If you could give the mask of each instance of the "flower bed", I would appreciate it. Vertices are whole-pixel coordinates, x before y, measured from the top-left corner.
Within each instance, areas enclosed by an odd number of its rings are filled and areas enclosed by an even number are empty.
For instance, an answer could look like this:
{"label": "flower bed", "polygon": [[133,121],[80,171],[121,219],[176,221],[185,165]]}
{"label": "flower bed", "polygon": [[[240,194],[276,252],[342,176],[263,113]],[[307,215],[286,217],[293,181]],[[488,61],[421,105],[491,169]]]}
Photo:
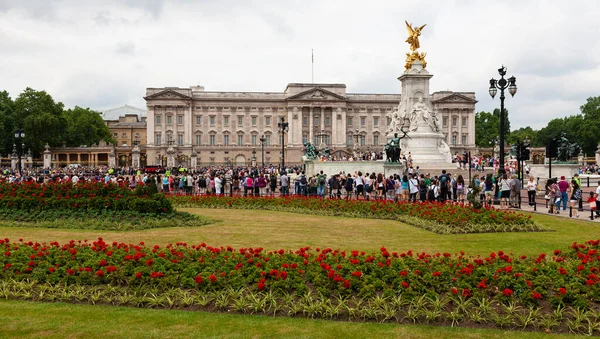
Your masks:
{"label": "flower bed", "polygon": [[48,244],[2,239],[0,246],[0,298],[114,304],[131,306],[223,310],[250,313],[314,317],[335,319],[430,323],[450,325],[482,326],[596,334],[600,334],[600,256],[598,252],[600,240],[591,241],[531,258],[494,251],[486,256],[469,256],[464,253],[435,253],[391,252],[382,247],[378,253],[302,248],[296,251],[280,250],[268,252],[260,248],[215,247],[182,243],[165,246],[138,244],[74,241],[62,245],[54,242]]}
{"label": "flower bed", "polygon": [[425,202],[409,203],[405,202],[350,200],[326,199],[299,197],[230,197],[210,195],[198,196],[173,196],[168,198],[178,207],[226,208],[266,210],[362,218],[372,218],[398,220],[439,234],[462,233],[507,232],[522,232],[545,231],[546,229],[532,220],[531,216],[512,211],[500,210],[492,208],[475,209],[468,205],[432,202]]}
{"label": "flower bed", "polygon": [[38,184],[10,184],[3,181],[0,185],[0,208],[7,208],[30,211],[35,210],[68,210],[99,211],[103,210],[124,211],[132,211],[149,214],[166,214],[174,212],[171,203],[161,194],[156,193],[150,186],[146,187],[140,186],[134,190],[114,184],[105,184],[100,182],[90,183],[82,183],[75,185],[68,183]]}
{"label": "flower bed", "polygon": [[68,183],[51,184],[47,185],[33,184],[10,184],[3,182],[0,186],[0,219],[3,227],[31,227],[81,229],[137,230],[155,228],[201,226],[214,222],[207,218],[186,213],[174,211],[171,202],[162,194],[156,193],[155,187],[139,187],[133,190],[126,187],[113,184],[93,183],[82,183],[75,185]]}

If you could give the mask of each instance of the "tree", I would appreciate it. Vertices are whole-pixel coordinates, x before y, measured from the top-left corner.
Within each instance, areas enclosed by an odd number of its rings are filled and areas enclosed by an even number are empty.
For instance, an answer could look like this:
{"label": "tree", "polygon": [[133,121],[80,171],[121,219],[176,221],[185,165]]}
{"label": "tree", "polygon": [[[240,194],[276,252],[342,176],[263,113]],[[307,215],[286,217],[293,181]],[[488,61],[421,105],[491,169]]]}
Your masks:
{"label": "tree", "polygon": [[39,155],[43,150],[46,143],[53,147],[61,146],[62,144],[66,122],[63,116],[63,104],[55,101],[49,94],[44,91],[37,91],[28,87],[20,94],[14,102],[13,127],[23,129],[25,133],[25,145],[26,149],[31,149],[34,155]]}
{"label": "tree", "polygon": [[90,145],[97,144],[102,140],[110,143],[114,143],[114,140],[107,126],[104,122],[99,112],[94,111],[87,108],[83,108],[76,106],[75,108],[64,111],[64,117],[66,124],[64,139],[66,146],[71,147],[77,147],[83,145]]}
{"label": "tree", "polygon": [[13,130],[12,121],[12,117],[14,106],[14,104],[7,91],[1,91],[0,94],[0,153],[5,154],[9,154],[12,150],[12,144],[14,131]]}
{"label": "tree", "polygon": [[526,139],[530,140],[531,145],[535,147],[539,146],[538,145],[534,143],[536,139],[537,131],[532,129],[531,127],[527,126],[528,127],[523,127],[513,131],[510,133],[510,137],[508,139],[508,143],[509,145],[513,145],[517,143],[519,141],[525,141]]}
{"label": "tree", "polygon": [[583,122],[577,129],[579,136],[576,141],[581,146],[584,153],[588,155],[594,154],[600,141],[600,97],[590,97],[585,104],[580,107]]}
{"label": "tree", "polygon": [[[476,129],[475,133],[476,143],[477,147],[494,147],[495,142],[499,141],[500,125],[500,109],[494,109],[493,113],[485,112],[480,112],[476,113],[475,120]],[[504,132],[505,142],[507,141],[510,135],[510,123],[508,119],[508,112],[505,108],[505,124]]]}

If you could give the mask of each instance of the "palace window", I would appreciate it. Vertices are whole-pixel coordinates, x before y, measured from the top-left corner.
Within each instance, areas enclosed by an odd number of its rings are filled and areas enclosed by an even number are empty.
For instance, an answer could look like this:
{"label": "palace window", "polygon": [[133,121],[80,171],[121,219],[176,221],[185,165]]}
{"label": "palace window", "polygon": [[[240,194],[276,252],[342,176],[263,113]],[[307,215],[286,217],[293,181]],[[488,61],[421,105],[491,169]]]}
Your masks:
{"label": "palace window", "polygon": [[114,134],[113,132],[113,137],[116,138],[118,138],[118,134],[116,131]]}
{"label": "palace window", "polygon": [[223,137],[223,144],[226,146],[230,145],[229,144],[229,135],[227,134],[226,133]]}
{"label": "palace window", "polygon": [[351,117],[347,117],[347,126],[353,126],[353,118]]}
{"label": "palace window", "polygon": [[353,144],[353,136],[349,134],[347,136],[347,144],[348,146],[352,146]]}
{"label": "palace window", "polygon": [[265,124],[266,126],[270,126],[271,124],[271,118],[272,117],[269,116],[265,117]]}
{"label": "palace window", "polygon": [[127,138],[127,134],[126,133],[122,133],[122,138]]}
{"label": "palace window", "polygon": [[331,120],[330,116],[325,116],[325,124],[326,126],[330,126],[331,124]]}
{"label": "palace window", "polygon": [[361,127],[365,127],[366,123],[366,119],[365,117],[361,117],[360,120],[360,125]]}
{"label": "palace window", "polygon": [[366,137],[365,135],[361,135],[360,141],[360,145],[363,146],[365,146],[366,142]]}
{"label": "palace window", "polygon": [[374,135],[373,138],[373,143],[375,146],[379,145],[379,137],[378,135]]}
{"label": "palace window", "polygon": [[229,116],[224,116],[223,119],[223,125],[225,126],[229,126]]}
{"label": "palace window", "polygon": [[468,118],[464,117],[462,119],[462,127],[467,127],[467,119]]}
{"label": "palace window", "polygon": [[443,127],[449,126],[448,125],[448,117],[444,116],[443,119],[443,124],[442,122]]}
{"label": "palace window", "polygon": [[201,117],[200,115],[196,115],[195,117],[196,123],[196,125],[201,125]]}
{"label": "palace window", "polygon": [[155,135],[155,145],[160,146],[161,144],[161,135],[162,134],[158,133],[156,134]]}
{"label": "palace window", "polygon": [[155,123],[156,125],[160,125],[161,123],[161,115],[156,115],[155,118]]}
{"label": "palace window", "polygon": [[256,134],[252,134],[251,139],[251,144],[254,146],[258,145],[257,144],[257,136]]}
{"label": "palace window", "polygon": [[178,137],[177,142],[178,146],[183,146],[183,134],[178,134]]}
{"label": "palace window", "polygon": [[212,147],[213,146],[216,144],[216,138],[215,134],[210,134],[209,137],[209,143]]}
{"label": "palace window", "polygon": [[252,116],[252,121],[251,119],[252,123],[252,126],[256,126],[257,122],[257,118],[256,116]]}
{"label": "palace window", "polygon": [[379,117],[374,117],[373,123],[374,127],[378,127],[379,125]]}
{"label": "palace window", "polygon": [[215,116],[210,116],[209,118],[209,122],[210,126],[214,126],[215,124]]}
{"label": "palace window", "polygon": [[178,115],[177,118],[177,124],[179,125],[183,125],[183,117],[182,115]]}
{"label": "palace window", "polygon": [[239,134],[237,137],[237,144],[239,145],[243,145],[243,134]]}
{"label": "palace window", "polygon": [[308,126],[308,116],[303,116],[302,119],[302,125],[304,126]]}
{"label": "palace window", "polygon": [[270,145],[271,143],[271,135],[267,134],[266,136],[265,134],[265,145]]}
{"label": "palace window", "polygon": [[319,136],[318,138],[315,134],[313,137],[313,140],[312,144],[314,145],[318,145],[319,143]]}
{"label": "palace window", "polygon": [[456,145],[457,143],[457,137],[458,136],[454,135],[452,137],[452,145]]}
{"label": "palace window", "polygon": [[331,139],[330,135],[326,135],[322,138],[324,138],[324,143],[327,145],[331,145]]}
{"label": "palace window", "polygon": [[238,116],[238,127],[243,127],[243,118],[242,116]]}
{"label": "palace window", "polygon": [[313,126],[319,126],[319,124],[320,116],[318,115],[314,115],[313,118]]}
{"label": "palace window", "polygon": [[195,135],[195,144],[198,146],[202,145],[201,144],[201,136],[202,135],[199,134]]}
{"label": "palace window", "polygon": [[308,140],[309,136],[307,134],[303,134],[302,137],[302,143],[305,144],[309,141]]}
{"label": "palace window", "polygon": [[167,125],[172,125],[172,117],[173,116],[169,115],[167,117]]}
{"label": "palace window", "polygon": [[461,143],[462,145],[466,145],[467,143],[467,137],[466,135],[462,135],[461,139]]}
{"label": "palace window", "polygon": [[454,117],[452,119],[452,127],[456,127],[457,125],[457,119],[458,118]]}

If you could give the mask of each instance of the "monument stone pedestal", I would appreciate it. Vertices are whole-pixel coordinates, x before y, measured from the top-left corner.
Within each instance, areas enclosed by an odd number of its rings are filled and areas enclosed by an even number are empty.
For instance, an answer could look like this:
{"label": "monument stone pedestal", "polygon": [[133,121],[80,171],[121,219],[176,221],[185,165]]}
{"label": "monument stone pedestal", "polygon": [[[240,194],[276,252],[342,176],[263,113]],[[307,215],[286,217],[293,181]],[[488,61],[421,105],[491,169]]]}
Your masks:
{"label": "monument stone pedestal", "polygon": [[414,162],[418,164],[429,163],[433,164],[448,163],[452,161],[450,149],[440,128],[441,126],[437,113],[433,109],[429,92],[429,81],[432,76],[425,68],[421,61],[415,60],[405,72],[397,79],[401,81],[402,92],[401,100],[397,108],[388,116],[391,122],[386,135],[388,141],[397,133],[401,139],[401,150],[405,155],[410,152]]}
{"label": "monument stone pedestal", "polygon": [[401,163],[395,163],[387,162],[383,164],[383,174],[385,178],[389,178],[390,175],[397,175],[401,177],[402,177],[406,169],[404,164],[400,162]]}
{"label": "monument stone pedestal", "polygon": [[50,148],[48,144],[45,145],[45,150],[43,153],[43,164],[44,168],[51,168],[51,153]]}

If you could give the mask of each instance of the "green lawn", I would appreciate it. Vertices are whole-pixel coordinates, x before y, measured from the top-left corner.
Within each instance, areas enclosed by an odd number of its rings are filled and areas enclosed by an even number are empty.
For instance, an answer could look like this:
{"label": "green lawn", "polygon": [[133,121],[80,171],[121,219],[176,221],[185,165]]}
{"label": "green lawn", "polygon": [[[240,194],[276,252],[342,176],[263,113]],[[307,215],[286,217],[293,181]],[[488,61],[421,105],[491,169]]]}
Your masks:
{"label": "green lawn", "polygon": [[[523,332],[480,329],[370,323],[354,323],[294,318],[257,316],[166,310],[138,309],[132,308],[15,301],[1,300],[0,305],[0,337],[7,338],[139,338],[376,338],[547,338],[548,334],[542,333]],[[570,337],[565,335],[559,338]]]}
{"label": "green lawn", "polygon": [[[184,241],[194,245],[203,242],[214,246],[229,245],[236,247],[262,247],[268,250],[279,249],[295,249],[305,246],[378,251],[382,245],[393,251],[456,252],[462,250],[472,255],[501,251],[531,255],[565,248],[575,241],[579,242],[600,238],[600,224],[573,219],[558,218],[545,215],[534,215],[535,220],[550,228],[552,232],[530,233],[499,233],[456,235],[440,235],[393,221],[298,215],[290,213],[261,211],[201,209],[183,209],[221,221],[217,223],[195,228],[173,228],[123,232],[115,231],[48,229],[0,227],[0,238],[8,238],[12,240],[51,241],[67,242],[71,239],[95,239],[100,236],[107,241],[121,241],[129,243],[163,244]],[[0,306],[0,338],[114,338],[126,336],[132,338],[200,337],[255,338],[281,337],[300,338],[378,337],[437,338],[535,338],[548,336],[542,333],[514,332],[482,329],[417,326],[369,323],[351,323],[328,321],[183,311],[138,309],[131,308],[10,301],[2,300]]]}
{"label": "green lawn", "polygon": [[579,242],[600,238],[600,224],[583,220],[559,218],[545,215],[534,214],[535,220],[555,231],[550,232],[522,233],[496,233],[453,235],[440,235],[394,221],[344,218],[294,214],[292,213],[225,209],[183,209],[189,212],[201,214],[221,221],[216,223],[196,228],[172,228],[125,232],[92,230],[70,230],[0,227],[0,237],[15,240],[19,238],[35,241],[54,241],[65,242],[71,239],[86,239],[93,240],[100,236],[107,241],[121,241],[129,243],[144,241],[148,244],[163,244],[184,241],[194,245],[203,242],[213,246],[228,245],[235,247],[262,247],[268,250],[279,249],[295,249],[306,246],[377,251],[381,246],[385,246],[391,251],[399,251],[452,252],[463,251],[473,255],[502,250],[509,253],[532,255],[567,247],[575,241]]}

